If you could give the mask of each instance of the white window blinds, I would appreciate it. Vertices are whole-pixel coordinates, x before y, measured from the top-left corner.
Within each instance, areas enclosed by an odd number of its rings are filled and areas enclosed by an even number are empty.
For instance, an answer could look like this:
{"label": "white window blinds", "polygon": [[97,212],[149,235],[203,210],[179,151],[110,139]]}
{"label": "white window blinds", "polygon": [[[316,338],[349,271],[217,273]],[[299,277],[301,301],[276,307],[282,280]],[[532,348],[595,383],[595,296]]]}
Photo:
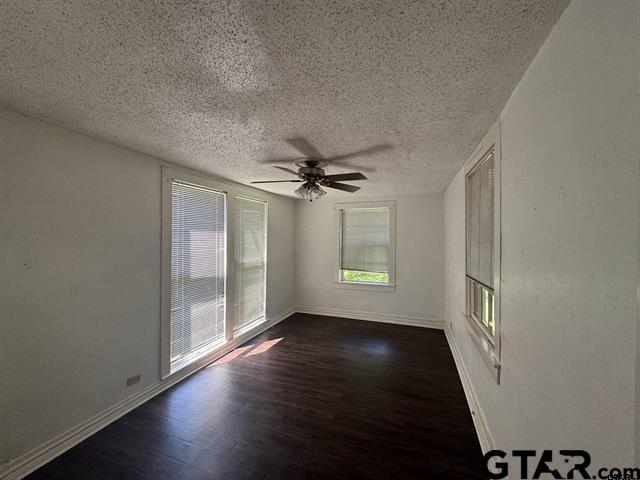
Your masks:
{"label": "white window blinds", "polygon": [[340,222],[341,226],[341,242],[340,269],[366,272],[389,273],[389,224],[390,210],[386,207],[381,208],[351,208],[342,210]]}
{"label": "white window blinds", "polygon": [[495,180],[494,153],[490,151],[466,177],[466,267],[468,276],[490,288],[493,288],[494,214],[494,198]]}
{"label": "white window blinds", "polygon": [[173,180],[172,184],[171,249],[171,302],[170,325],[170,359],[172,364],[193,354],[197,354],[213,344],[224,339],[225,330],[226,226],[226,194],[206,188]]}
{"label": "white window blinds", "polygon": [[238,319],[234,327],[235,331],[251,323],[265,318],[266,272],[266,221],[267,203],[237,196],[236,201],[236,235],[237,277],[239,312]]}

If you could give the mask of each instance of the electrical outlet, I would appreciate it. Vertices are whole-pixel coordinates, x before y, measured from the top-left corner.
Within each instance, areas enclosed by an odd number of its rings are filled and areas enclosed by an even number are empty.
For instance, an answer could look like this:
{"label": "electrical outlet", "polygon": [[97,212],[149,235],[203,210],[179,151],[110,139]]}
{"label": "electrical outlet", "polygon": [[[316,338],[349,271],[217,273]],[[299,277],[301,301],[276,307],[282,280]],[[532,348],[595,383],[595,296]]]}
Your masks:
{"label": "electrical outlet", "polygon": [[128,387],[135,384],[140,382],[141,378],[141,376],[142,375],[138,374],[137,375],[127,378],[126,383],[127,387]]}

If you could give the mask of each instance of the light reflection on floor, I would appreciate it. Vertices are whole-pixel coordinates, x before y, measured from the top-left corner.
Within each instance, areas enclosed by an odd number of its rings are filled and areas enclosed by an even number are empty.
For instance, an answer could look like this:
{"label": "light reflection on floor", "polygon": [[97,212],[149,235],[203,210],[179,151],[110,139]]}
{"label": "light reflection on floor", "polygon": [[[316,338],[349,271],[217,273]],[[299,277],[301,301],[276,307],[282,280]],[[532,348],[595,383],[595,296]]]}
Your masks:
{"label": "light reflection on floor", "polygon": [[388,356],[393,354],[393,347],[387,342],[383,340],[366,340],[362,345],[362,349],[366,352],[370,354],[378,355],[383,356]]}
{"label": "light reflection on floor", "polygon": [[265,352],[271,348],[283,339],[283,337],[272,340],[263,342],[263,343],[245,355],[246,357],[256,355]]}
{"label": "light reflection on floor", "polygon": [[210,367],[231,362],[234,359],[241,355],[248,350],[252,348],[255,345],[247,345],[249,346],[240,347],[233,350],[231,352],[212,363]]}
{"label": "light reflection on floor", "polygon": [[247,357],[260,354],[265,352],[284,339],[283,337],[263,342],[254,349],[254,344],[236,348],[226,355],[217,360],[206,368],[210,368],[219,365],[230,363],[230,362],[246,353],[245,357]]}

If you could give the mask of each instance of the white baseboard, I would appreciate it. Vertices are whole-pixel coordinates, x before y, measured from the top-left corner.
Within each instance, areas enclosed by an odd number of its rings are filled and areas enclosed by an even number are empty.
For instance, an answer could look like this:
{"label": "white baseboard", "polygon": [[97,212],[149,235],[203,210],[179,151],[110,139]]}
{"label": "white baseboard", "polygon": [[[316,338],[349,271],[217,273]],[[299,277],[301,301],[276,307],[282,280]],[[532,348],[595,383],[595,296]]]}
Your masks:
{"label": "white baseboard", "polygon": [[200,359],[164,380],[159,381],[132,396],[125,399],[91,418],[53,438],[42,445],[5,464],[0,466],[0,480],[19,480],[55,458],[124,415],[212,362],[228,353],[237,346],[258,335],[296,312],[295,306],[290,308],[232,340],[220,349]]}
{"label": "white baseboard", "polygon": [[321,315],[385,323],[413,326],[438,329],[444,329],[444,323],[441,321],[427,318],[393,315],[376,313],[359,311],[347,310],[328,308],[312,307],[296,306],[296,312],[303,313]]}
{"label": "white baseboard", "polygon": [[490,432],[484,413],[480,405],[476,394],[466,369],[461,355],[452,333],[449,328],[445,328],[445,335],[449,344],[461,381],[470,410],[481,448],[484,453],[495,448],[493,437]]}

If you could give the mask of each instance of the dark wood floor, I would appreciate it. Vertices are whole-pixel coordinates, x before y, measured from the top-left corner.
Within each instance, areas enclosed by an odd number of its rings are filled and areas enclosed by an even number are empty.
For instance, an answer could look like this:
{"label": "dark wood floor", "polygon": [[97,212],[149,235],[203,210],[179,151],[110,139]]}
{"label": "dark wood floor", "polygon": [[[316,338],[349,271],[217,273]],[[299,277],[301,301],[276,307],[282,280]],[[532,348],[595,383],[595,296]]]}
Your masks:
{"label": "dark wood floor", "polygon": [[442,331],[310,315],[296,314],[248,343],[253,348],[242,349],[152,399],[29,476],[29,480],[44,479],[299,479],[399,479],[403,478],[468,479],[480,478],[480,449],[453,359]]}

